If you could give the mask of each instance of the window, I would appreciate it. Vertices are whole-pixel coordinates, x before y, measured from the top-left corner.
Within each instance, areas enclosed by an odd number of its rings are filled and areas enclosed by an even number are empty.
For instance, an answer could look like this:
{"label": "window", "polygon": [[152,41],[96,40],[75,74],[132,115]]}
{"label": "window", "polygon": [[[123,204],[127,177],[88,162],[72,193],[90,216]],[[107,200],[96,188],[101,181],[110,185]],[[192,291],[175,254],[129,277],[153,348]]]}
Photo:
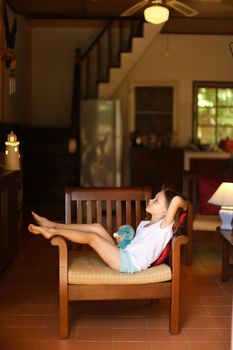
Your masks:
{"label": "window", "polygon": [[135,124],[136,130],[146,137],[149,137],[149,135],[154,134],[158,142],[167,145],[169,144],[172,136],[173,130],[173,101],[174,91],[173,87],[167,86],[137,86],[135,89]]}
{"label": "window", "polygon": [[193,136],[202,144],[209,144],[214,145],[218,144],[220,140],[228,138],[233,140],[233,82],[194,82],[193,86],[194,116],[193,120],[194,120]]}

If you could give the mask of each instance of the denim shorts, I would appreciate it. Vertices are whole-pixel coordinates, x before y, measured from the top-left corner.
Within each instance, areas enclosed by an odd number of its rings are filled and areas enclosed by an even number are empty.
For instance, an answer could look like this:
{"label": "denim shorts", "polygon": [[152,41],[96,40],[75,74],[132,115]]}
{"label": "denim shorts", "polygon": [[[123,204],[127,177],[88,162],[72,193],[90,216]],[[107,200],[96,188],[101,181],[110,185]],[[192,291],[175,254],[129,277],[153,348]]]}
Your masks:
{"label": "denim shorts", "polygon": [[130,258],[128,254],[124,249],[120,249],[120,272],[129,273],[133,273],[138,272],[138,271],[132,263]]}

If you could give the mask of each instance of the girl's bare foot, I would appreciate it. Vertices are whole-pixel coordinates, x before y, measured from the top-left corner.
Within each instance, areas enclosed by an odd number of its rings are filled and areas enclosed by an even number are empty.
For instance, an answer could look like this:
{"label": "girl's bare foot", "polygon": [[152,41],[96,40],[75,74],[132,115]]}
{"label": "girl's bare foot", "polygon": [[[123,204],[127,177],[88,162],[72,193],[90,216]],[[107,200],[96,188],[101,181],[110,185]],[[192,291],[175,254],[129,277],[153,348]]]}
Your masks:
{"label": "girl's bare foot", "polygon": [[52,236],[56,235],[56,230],[52,228],[49,228],[38,226],[31,224],[28,227],[28,229],[31,233],[36,234],[42,234],[46,239],[50,239]]}
{"label": "girl's bare foot", "polygon": [[43,227],[54,228],[55,225],[54,222],[51,221],[46,218],[39,215],[32,211],[32,215],[34,219],[38,225]]}

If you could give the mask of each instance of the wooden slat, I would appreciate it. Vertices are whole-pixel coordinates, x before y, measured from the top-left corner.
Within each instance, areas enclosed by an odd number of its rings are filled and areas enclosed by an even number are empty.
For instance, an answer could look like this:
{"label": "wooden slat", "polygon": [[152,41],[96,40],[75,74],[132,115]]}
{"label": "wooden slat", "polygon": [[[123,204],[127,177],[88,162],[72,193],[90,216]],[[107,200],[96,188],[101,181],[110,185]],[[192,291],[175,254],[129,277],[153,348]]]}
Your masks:
{"label": "wooden slat", "polygon": [[112,222],[112,202],[111,200],[107,200],[106,205],[107,212],[106,215],[106,222],[107,230],[111,235],[113,227]]}
{"label": "wooden slat", "polygon": [[103,220],[102,209],[101,201],[99,200],[96,201],[97,218],[97,222],[103,224]]}
{"label": "wooden slat", "polygon": [[146,284],[142,284],[114,285],[69,285],[69,300],[109,300],[124,299],[122,300],[131,299],[146,299],[163,298],[167,298],[171,297],[171,282],[156,283],[152,284],[150,283]]}
{"label": "wooden slat", "polygon": [[83,221],[83,214],[82,205],[82,201],[76,201],[76,211],[77,223],[82,223]]}
{"label": "wooden slat", "polygon": [[86,203],[87,213],[87,222],[88,224],[92,223],[92,201],[88,200]]}
{"label": "wooden slat", "polygon": [[142,203],[141,205],[141,201],[137,201],[139,200],[135,201],[135,219],[136,223],[135,221],[136,227],[137,227],[142,218],[141,207]]}
{"label": "wooden slat", "polygon": [[132,222],[132,215],[131,204],[131,200],[126,200],[126,220],[127,224],[130,224],[131,226]]}
{"label": "wooden slat", "polygon": [[118,229],[122,224],[122,202],[119,200],[117,200],[116,203],[116,228]]}

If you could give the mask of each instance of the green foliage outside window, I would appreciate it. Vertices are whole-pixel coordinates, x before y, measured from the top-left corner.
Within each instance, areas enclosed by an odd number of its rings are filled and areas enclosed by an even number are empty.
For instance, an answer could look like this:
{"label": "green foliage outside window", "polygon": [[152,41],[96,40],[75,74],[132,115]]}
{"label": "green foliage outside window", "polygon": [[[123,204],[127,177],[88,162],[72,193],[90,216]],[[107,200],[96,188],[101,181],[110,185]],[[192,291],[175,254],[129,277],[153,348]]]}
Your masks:
{"label": "green foliage outside window", "polygon": [[218,144],[220,140],[228,138],[233,140],[233,83],[217,83],[195,82],[194,85],[194,137],[199,139],[200,144],[207,144],[214,145]]}

